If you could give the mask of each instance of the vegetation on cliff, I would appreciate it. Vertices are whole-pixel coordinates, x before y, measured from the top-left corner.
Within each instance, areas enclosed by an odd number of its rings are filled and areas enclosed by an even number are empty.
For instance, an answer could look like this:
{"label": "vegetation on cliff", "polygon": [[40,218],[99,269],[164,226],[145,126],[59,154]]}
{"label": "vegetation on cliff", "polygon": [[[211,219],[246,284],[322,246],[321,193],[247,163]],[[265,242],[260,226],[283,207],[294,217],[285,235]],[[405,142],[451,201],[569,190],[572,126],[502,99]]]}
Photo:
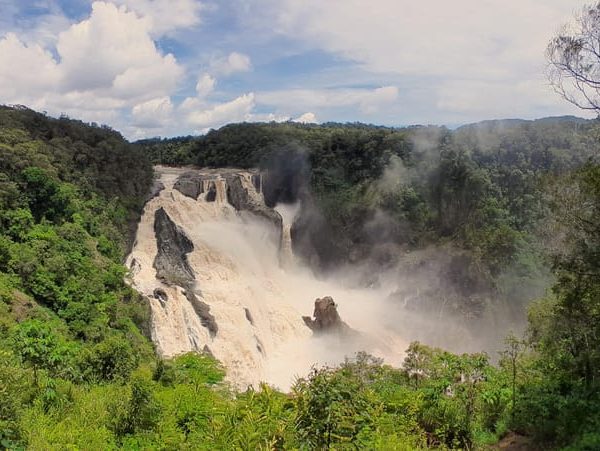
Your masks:
{"label": "vegetation on cliff", "polygon": [[45,397],[50,400],[58,383],[91,384],[128,379],[140,358],[152,356],[152,348],[140,331],[147,328],[149,309],[124,282],[125,271],[122,261],[130,236],[152,179],[151,167],[148,161],[116,132],[106,128],[91,126],[65,118],[53,119],[27,109],[1,107],[0,112],[0,357],[1,361],[0,390],[2,397],[0,416],[0,440],[5,447],[21,442],[24,411]]}

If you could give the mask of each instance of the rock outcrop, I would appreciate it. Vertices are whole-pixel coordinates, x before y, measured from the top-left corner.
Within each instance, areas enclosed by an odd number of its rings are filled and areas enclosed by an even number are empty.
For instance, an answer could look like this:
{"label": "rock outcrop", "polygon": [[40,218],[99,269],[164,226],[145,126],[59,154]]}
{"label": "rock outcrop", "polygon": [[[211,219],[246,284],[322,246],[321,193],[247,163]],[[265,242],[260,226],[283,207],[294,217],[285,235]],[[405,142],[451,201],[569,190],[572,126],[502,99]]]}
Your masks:
{"label": "rock outcrop", "polygon": [[266,206],[261,196],[253,196],[245,186],[241,176],[237,175],[227,177],[227,199],[230,205],[240,212],[245,211],[252,213],[254,215],[267,221],[273,225],[280,235],[281,233],[283,221],[281,215],[276,211]]}
{"label": "rock outcrop", "polygon": [[354,335],[358,333],[345,323],[340,317],[335,303],[332,297],[326,296],[326,297],[315,299],[315,305],[313,314],[313,318],[307,316],[303,316],[303,319],[306,325],[312,330],[314,334],[319,334],[332,333],[340,335]]}
{"label": "rock outcrop", "polygon": [[172,188],[186,196],[198,200],[199,195],[203,193],[203,182],[204,178],[202,175],[195,172],[186,172],[178,178]]}
{"label": "rock outcrop", "polygon": [[209,331],[211,338],[215,337],[218,331],[218,326],[216,322],[215,318],[210,312],[210,306],[198,298],[192,290],[186,290],[185,295],[188,300],[192,306],[195,312],[200,319],[201,324]]}
{"label": "rock outcrop", "polygon": [[195,277],[194,273],[187,260],[187,254],[193,251],[194,247],[192,242],[185,234],[171,219],[162,206],[155,213],[154,230],[156,238],[158,250],[152,266],[156,269],[157,278],[166,284],[171,285],[178,285],[185,288],[190,287],[194,284]]}

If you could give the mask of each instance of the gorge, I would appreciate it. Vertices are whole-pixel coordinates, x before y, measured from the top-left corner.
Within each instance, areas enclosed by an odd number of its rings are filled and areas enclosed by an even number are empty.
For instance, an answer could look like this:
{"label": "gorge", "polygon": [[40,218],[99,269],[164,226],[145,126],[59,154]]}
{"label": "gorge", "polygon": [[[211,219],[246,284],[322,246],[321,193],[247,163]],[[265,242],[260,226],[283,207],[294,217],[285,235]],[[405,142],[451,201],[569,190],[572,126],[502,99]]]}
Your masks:
{"label": "gorge", "polygon": [[[588,224],[597,224],[598,166],[588,162],[598,124],[571,119],[483,123],[450,132],[433,128],[401,130],[360,126],[232,125],[191,142],[195,147],[185,162],[151,161],[148,145],[127,143],[117,132],[62,118],[56,120],[23,108],[0,108],[1,167],[0,181],[0,443],[15,449],[132,449],[166,447],[170,449],[258,449],[262,446],[319,449],[329,441],[328,424],[342,443],[368,449],[463,448],[507,440],[524,430],[533,441],[559,426],[564,433],[546,436],[566,444],[595,427],[597,408],[597,346],[585,347],[598,324],[596,307],[597,235]],[[174,140],[151,142],[160,155],[179,155]],[[582,280],[588,297],[580,298]],[[525,305],[529,323],[525,332]]]}
{"label": "gorge", "polygon": [[[139,224],[133,249],[127,260],[132,286],[146,297],[152,308],[152,337],[161,356],[170,357],[190,351],[208,352],[227,367],[229,381],[242,389],[265,381],[287,389],[296,376],[306,374],[313,364],[336,363],[360,350],[367,350],[399,365],[407,344],[396,332],[375,326],[382,312],[385,295],[382,290],[349,288],[330,280],[318,280],[307,268],[303,268],[292,256],[290,230],[294,207],[282,205],[270,210],[264,203],[260,189],[261,175],[255,171],[228,169],[193,170],[158,166],[155,171],[162,188],[146,205]],[[314,300],[327,293],[342,301],[341,308],[344,319],[363,333],[350,338],[326,334],[314,335],[301,318],[312,311]]]}

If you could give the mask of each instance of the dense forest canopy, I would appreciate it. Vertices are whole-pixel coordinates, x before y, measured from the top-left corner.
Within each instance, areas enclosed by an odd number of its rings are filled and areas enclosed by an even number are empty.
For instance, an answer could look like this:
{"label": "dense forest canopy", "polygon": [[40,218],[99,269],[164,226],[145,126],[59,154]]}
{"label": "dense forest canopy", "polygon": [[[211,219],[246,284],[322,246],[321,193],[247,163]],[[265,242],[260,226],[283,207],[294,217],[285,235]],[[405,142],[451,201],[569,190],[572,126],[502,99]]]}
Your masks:
{"label": "dense forest canopy", "polygon": [[[600,420],[599,241],[600,181],[597,122],[557,117],[535,121],[491,121],[450,130],[442,127],[385,128],[361,125],[233,124],[203,136],[127,143],[116,131],[64,118],[53,119],[26,108],[0,108],[0,446],[10,449],[417,449],[482,448],[516,432],[545,448],[598,449]],[[536,290],[516,290],[538,281],[540,272],[553,287],[530,306],[528,332],[522,337],[509,336],[500,357],[483,353],[457,355],[415,342],[410,345],[402,368],[394,368],[362,353],[335,367],[319,368],[299,379],[288,395],[264,385],[239,394],[223,383],[224,369],[208,355],[186,354],[171,360],[157,360],[147,335],[148,306],[124,281],[123,257],[152,180],[151,163],[260,167],[266,172],[265,195],[269,203],[303,201],[303,210],[293,229],[296,251],[323,270],[367,260],[378,268],[422,264],[404,257],[434,246],[445,259],[457,298],[502,297],[513,302],[526,302]],[[476,303],[464,301],[463,310],[476,310]]]}

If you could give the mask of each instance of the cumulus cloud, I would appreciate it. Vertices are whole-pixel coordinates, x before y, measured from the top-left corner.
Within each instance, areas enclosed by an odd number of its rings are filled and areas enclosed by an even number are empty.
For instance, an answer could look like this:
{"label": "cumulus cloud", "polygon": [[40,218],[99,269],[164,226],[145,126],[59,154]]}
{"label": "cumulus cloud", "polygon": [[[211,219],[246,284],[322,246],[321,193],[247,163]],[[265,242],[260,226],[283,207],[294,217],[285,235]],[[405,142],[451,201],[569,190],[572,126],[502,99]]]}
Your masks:
{"label": "cumulus cloud", "polygon": [[456,0],[452,2],[395,0],[378,0],[375,5],[371,0],[308,0],[300,2],[293,0],[254,0],[259,5],[271,4],[277,31],[281,33],[308,41],[317,47],[339,54],[365,65],[368,69],[380,72],[409,73],[421,75],[436,74],[463,74],[467,72],[481,76],[503,76],[515,69],[531,68],[531,62],[540,62],[543,58],[543,50],[554,31],[573,11],[573,1],[555,0],[522,0],[518,2],[507,2],[503,0]]}
{"label": "cumulus cloud", "polygon": [[148,101],[135,105],[132,109],[133,125],[138,127],[147,128],[155,128],[164,127],[167,122],[171,119],[174,107],[169,97],[165,96],[160,98],[152,99]]}
{"label": "cumulus cloud", "polygon": [[212,93],[214,89],[216,84],[216,80],[210,74],[204,73],[198,80],[196,86],[196,90],[198,97],[203,98]]}
{"label": "cumulus cloud", "polygon": [[255,105],[255,97],[253,93],[249,93],[238,97],[231,101],[215,105],[203,110],[190,112],[187,117],[188,122],[200,130],[204,130],[220,126],[230,122],[239,122],[248,120]]}
{"label": "cumulus cloud", "polygon": [[137,97],[152,92],[152,95],[170,92],[176,85],[183,72],[172,55],[161,55],[150,36],[147,22],[125,8],[102,2],[94,2],[90,18],[71,26],[67,31],[60,33],[57,45],[57,51],[60,57],[60,69],[62,73],[64,89],[71,90],[109,89],[114,87],[116,96]]}
{"label": "cumulus cloud", "polygon": [[[117,110],[144,104],[148,101],[170,95],[175,89],[183,74],[183,69],[172,54],[161,54],[150,35],[150,22],[125,7],[106,2],[93,2],[90,16],[59,33],[56,42],[55,54],[38,44],[25,44],[16,34],[10,33],[0,40],[0,103],[21,103],[56,114],[64,112],[94,122],[100,118],[114,119],[120,116]],[[138,123],[144,122],[135,117]]]}
{"label": "cumulus cloud", "polygon": [[345,107],[356,108],[367,114],[375,113],[381,108],[397,101],[399,92],[396,86],[387,86],[373,89],[351,88],[333,89],[301,89],[268,91],[257,93],[257,103],[280,108],[294,108],[300,111],[304,111],[325,108]]}
{"label": "cumulus cloud", "polygon": [[160,36],[174,31],[178,29],[194,27],[200,23],[200,12],[202,8],[202,4],[196,0],[112,0],[115,4],[124,5],[129,9],[145,19],[148,23],[153,36]]}
{"label": "cumulus cloud", "polygon": [[[255,27],[271,27],[275,32],[303,45],[305,49],[319,49],[353,64],[355,69],[375,80],[381,78],[392,80],[394,84],[406,83],[402,90],[415,104],[409,109],[414,112],[426,101],[429,120],[455,121],[453,112],[437,110],[439,106],[448,107],[453,103],[474,106],[469,117],[479,119],[508,114],[517,110],[508,104],[512,98],[522,107],[517,114],[560,114],[577,111],[562,101],[554,102],[556,94],[544,88],[544,49],[557,28],[571,17],[574,11],[588,2],[584,0],[524,0],[512,2],[501,0],[456,0],[451,2],[396,0],[332,0],[328,1],[312,0],[244,0],[254,8],[270,12],[259,24],[253,19]],[[503,109],[495,107],[493,103],[479,104],[465,99],[471,90],[481,92],[481,85],[501,86]],[[448,89],[453,83],[462,88],[461,92],[449,93]],[[519,85],[537,85],[533,91],[523,90]],[[372,108],[366,104],[361,111],[370,112]],[[419,91],[431,90],[419,97]],[[446,85],[442,93],[439,84]],[[493,94],[484,92],[488,98]]]}
{"label": "cumulus cloud", "polygon": [[28,46],[21,42],[15,34],[9,33],[0,42],[0,100],[11,103],[26,103],[32,96],[38,96],[46,91],[55,87],[60,79],[60,75],[57,65],[50,52],[37,45]]}
{"label": "cumulus cloud", "polygon": [[302,123],[316,123],[318,122],[315,114],[311,112],[307,112],[292,120],[295,122]]}
{"label": "cumulus cloud", "polygon": [[[492,117],[515,117],[532,118],[539,117],[547,111],[562,111],[565,107],[563,99],[553,93],[551,87],[547,86],[540,76],[540,80],[524,80],[509,84],[498,82],[463,80],[451,80],[443,82],[436,88],[438,101],[436,107],[441,111],[451,112],[466,121],[476,120],[483,115],[488,115]],[[580,113],[575,108],[573,113]]]}
{"label": "cumulus cloud", "polygon": [[218,58],[211,63],[211,71],[216,75],[228,76],[238,72],[248,72],[251,68],[251,60],[247,55],[236,52],[232,52],[226,57]]}

